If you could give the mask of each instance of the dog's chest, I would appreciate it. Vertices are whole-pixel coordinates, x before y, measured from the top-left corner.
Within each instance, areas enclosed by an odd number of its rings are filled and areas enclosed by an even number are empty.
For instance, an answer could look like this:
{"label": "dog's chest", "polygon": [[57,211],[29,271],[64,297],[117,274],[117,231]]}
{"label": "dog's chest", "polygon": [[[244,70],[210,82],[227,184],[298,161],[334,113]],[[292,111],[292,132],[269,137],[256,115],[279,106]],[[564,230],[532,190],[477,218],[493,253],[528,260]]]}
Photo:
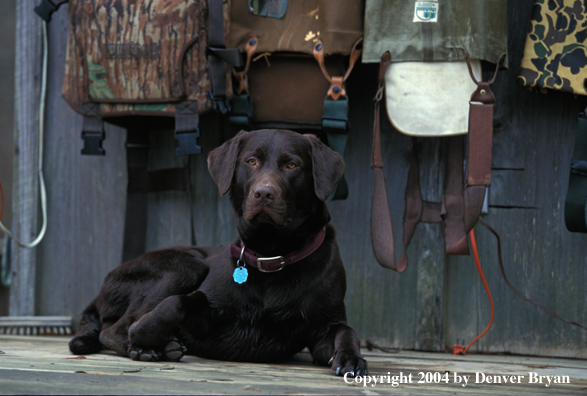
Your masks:
{"label": "dog's chest", "polygon": [[314,332],[300,304],[291,304],[287,306],[266,306],[255,301],[227,309],[217,310],[210,317],[210,330],[207,337],[196,339],[193,352],[198,356],[224,360],[270,362],[289,358],[311,343]]}

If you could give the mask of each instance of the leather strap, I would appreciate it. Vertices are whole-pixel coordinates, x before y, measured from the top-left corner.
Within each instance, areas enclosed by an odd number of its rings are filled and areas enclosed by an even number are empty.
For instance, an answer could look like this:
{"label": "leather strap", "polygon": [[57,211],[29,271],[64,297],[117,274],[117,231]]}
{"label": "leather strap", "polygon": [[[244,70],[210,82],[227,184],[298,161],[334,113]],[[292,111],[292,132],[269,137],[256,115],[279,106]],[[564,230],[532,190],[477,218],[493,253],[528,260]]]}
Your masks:
{"label": "leather strap", "polygon": [[238,72],[233,68],[232,68],[234,76],[239,82],[239,86],[235,90],[236,95],[249,94],[248,77],[248,73],[252,59],[255,54],[258,43],[258,39],[255,37],[250,38],[245,47],[246,61],[245,66],[243,70]]}
{"label": "leather strap", "polygon": [[[354,43],[349,60],[349,65],[344,76],[330,76],[325,66],[324,49],[323,43],[319,40],[316,43],[313,50],[314,57],[317,61],[324,76],[331,84],[327,92],[324,104],[324,115],[322,118],[322,128],[327,133],[328,146],[342,156],[344,155],[349,130],[348,113],[348,100],[345,88],[344,83],[349,76],[360,56],[362,51],[362,38]],[[343,174],[343,176],[333,191],[328,200],[340,200],[348,198],[348,185]]]}
{"label": "leather strap", "polygon": [[373,192],[371,210],[371,236],[373,251],[376,259],[381,266],[400,272],[403,272],[406,268],[407,264],[406,260],[396,263],[395,258],[394,240],[393,227],[389,205],[381,151],[380,130],[380,103],[384,96],[385,84],[385,74],[388,67],[391,62],[391,55],[388,50],[381,57],[378,77],[379,87],[375,98],[373,130],[373,141],[371,165],[373,172]]}
{"label": "leather strap", "polygon": [[235,90],[236,95],[233,95],[229,119],[230,123],[239,127],[248,129],[252,127],[253,107],[252,97],[250,97],[248,79],[248,73],[253,56],[254,57],[258,43],[258,39],[255,37],[250,38],[245,47],[246,61],[244,69],[237,72],[233,67],[232,70],[233,74],[240,85]]}
{"label": "leather strap", "polygon": [[324,228],[322,228],[313,242],[299,250],[287,254],[283,256],[269,257],[265,257],[256,252],[246,248],[242,240],[240,243],[240,247],[233,244],[230,244],[229,251],[232,256],[239,259],[241,258],[241,253],[246,264],[258,269],[262,272],[275,272],[281,270],[287,266],[298,262],[309,256],[317,250],[322,244],[325,238],[326,233]]}
{"label": "leather strap", "polygon": [[[445,250],[448,255],[469,255],[467,235],[477,222],[480,216],[487,186],[491,183],[491,157],[493,122],[493,109],[495,98],[490,88],[495,79],[497,71],[505,56],[501,55],[493,78],[488,82],[478,82],[473,74],[467,51],[463,49],[471,77],[477,86],[471,97],[470,105],[469,130],[466,142],[466,153],[467,157],[465,175],[463,175],[463,150],[465,146],[465,136],[450,137],[447,163],[445,192],[441,203],[423,201],[420,190],[418,148],[416,139],[412,139],[412,152],[405,197],[404,224],[404,233],[403,238],[404,252],[398,263],[398,267],[405,269],[408,263],[406,252],[419,222],[432,223],[445,221]],[[373,163],[380,161],[374,154]],[[378,214],[372,212],[372,222]]]}
{"label": "leather strap", "polygon": [[578,125],[572,159],[567,194],[565,200],[565,222],[567,229],[571,232],[576,232],[587,233],[587,108],[584,113],[580,113],[578,120]]}
{"label": "leather strap", "polygon": [[423,201],[420,189],[419,166],[419,154],[417,138],[412,138],[412,151],[406,189],[403,230],[403,238],[404,252],[400,260],[401,266],[407,266],[408,261],[407,250],[416,229],[417,223],[437,223],[445,221],[445,250],[448,255],[469,255],[465,226],[465,200],[463,184],[463,154],[464,136],[454,136],[449,138],[448,159],[446,166],[446,182],[443,202],[435,202]]}
{"label": "leather strap", "polygon": [[[469,255],[469,251],[467,239],[468,231],[465,225],[465,214],[467,207],[465,196],[465,189],[463,181],[463,150],[465,143],[465,136],[454,136],[449,139],[448,158],[446,172],[446,182],[443,200],[443,212],[441,216],[444,221],[445,245],[446,254],[451,255]],[[481,196],[481,204],[483,201],[484,196]]]}
{"label": "leather strap", "polygon": [[353,44],[353,46],[349,60],[349,65],[344,76],[331,77],[325,66],[324,45],[319,39],[314,46],[313,53],[314,58],[317,60],[321,70],[327,81],[332,82],[326,97],[335,100],[346,97],[346,92],[343,84],[348,78],[350,74],[361,54],[362,50],[362,37]]}
{"label": "leather strap", "polygon": [[211,98],[214,102],[214,108],[218,111],[223,114],[227,113],[229,109],[226,93],[226,63],[238,67],[242,66],[242,58],[237,48],[226,49],[225,42],[223,0],[208,0],[208,18],[209,24],[208,37],[207,56],[210,79],[211,90],[210,94]]}

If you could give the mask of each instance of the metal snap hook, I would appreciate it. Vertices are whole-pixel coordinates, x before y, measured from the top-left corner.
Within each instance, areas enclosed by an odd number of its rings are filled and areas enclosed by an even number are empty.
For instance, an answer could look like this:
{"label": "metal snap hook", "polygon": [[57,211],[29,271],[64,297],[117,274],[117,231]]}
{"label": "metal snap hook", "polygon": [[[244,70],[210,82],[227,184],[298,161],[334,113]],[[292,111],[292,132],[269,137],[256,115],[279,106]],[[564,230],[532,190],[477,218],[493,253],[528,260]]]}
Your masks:
{"label": "metal snap hook", "polygon": [[243,268],[246,264],[246,263],[243,258],[245,249],[245,246],[243,246],[241,250],[241,252],[239,260],[237,260],[237,266],[241,267],[240,263],[242,262],[243,263],[242,266]]}

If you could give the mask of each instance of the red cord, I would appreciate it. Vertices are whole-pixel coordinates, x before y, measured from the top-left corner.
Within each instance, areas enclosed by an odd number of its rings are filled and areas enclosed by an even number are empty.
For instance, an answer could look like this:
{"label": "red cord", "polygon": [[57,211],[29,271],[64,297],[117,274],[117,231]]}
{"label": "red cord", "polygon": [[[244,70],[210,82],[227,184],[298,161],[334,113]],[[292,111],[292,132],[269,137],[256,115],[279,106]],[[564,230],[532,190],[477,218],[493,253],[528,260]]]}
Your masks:
{"label": "red cord", "polygon": [[474,233],[472,229],[469,234],[472,248],[477,269],[479,273],[490,301],[491,307],[491,318],[489,324],[484,331],[475,338],[465,349],[463,345],[454,345],[453,350],[453,355],[460,354],[465,354],[472,345],[477,341],[488,331],[492,324],[494,317],[494,305],[492,297],[483,273],[480,264]]}

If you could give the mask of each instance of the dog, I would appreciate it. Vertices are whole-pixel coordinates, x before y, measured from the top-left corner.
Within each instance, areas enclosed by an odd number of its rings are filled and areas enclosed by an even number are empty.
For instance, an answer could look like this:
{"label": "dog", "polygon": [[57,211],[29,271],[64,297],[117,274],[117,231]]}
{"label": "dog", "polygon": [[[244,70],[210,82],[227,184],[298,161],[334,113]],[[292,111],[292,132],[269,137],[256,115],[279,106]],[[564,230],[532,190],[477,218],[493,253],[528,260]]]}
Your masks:
{"label": "dog", "polygon": [[120,355],[143,361],[178,361],[187,353],[215,360],[273,362],[286,360],[307,347],[316,363],[330,366],[336,375],[367,375],[368,367],[360,352],[360,341],[354,330],[347,325],[344,298],[346,290],[345,273],[326,201],[343,174],[344,160],[315,136],[282,130],[260,130],[249,132],[242,131],[209,154],[207,167],[222,196],[228,192],[239,235],[229,247],[174,247],[148,252],[123,264],[108,274],[98,294],[83,312],[78,329],[69,345],[72,353],[80,355],[100,352],[104,348],[113,350]]}

